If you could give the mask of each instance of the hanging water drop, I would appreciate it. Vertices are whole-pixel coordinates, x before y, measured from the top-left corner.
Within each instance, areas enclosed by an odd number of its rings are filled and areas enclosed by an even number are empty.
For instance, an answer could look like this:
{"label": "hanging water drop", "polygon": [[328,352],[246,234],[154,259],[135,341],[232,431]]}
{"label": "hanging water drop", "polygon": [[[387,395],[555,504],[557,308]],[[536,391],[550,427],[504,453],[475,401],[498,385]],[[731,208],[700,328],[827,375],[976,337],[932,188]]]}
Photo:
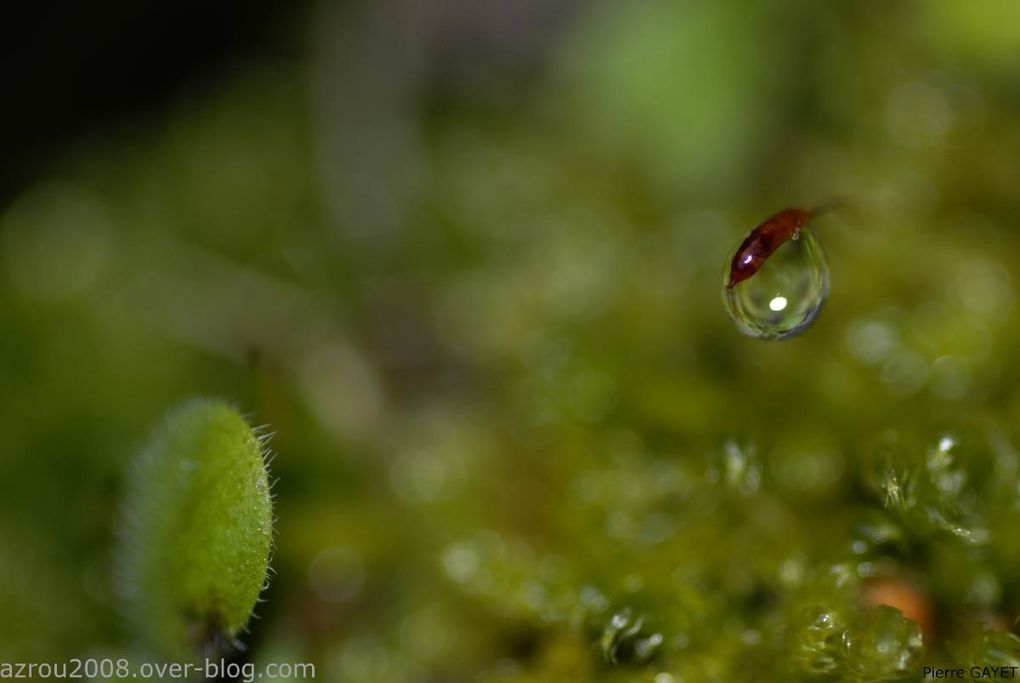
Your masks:
{"label": "hanging water drop", "polygon": [[763,339],[783,339],[798,334],[811,324],[817,316],[828,294],[829,284],[828,266],[821,246],[806,223],[818,212],[798,209],[787,209],[773,216],[752,230],[727,262],[723,283],[723,298],[728,311],[739,331],[750,336]]}

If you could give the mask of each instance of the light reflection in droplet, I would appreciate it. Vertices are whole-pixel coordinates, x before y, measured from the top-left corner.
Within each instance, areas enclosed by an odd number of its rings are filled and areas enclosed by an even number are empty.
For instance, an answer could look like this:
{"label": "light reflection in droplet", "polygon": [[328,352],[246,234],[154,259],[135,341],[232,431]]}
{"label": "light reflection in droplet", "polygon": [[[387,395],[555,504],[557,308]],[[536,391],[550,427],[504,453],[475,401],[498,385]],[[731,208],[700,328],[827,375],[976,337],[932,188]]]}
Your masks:
{"label": "light reflection in droplet", "polygon": [[829,288],[829,269],[821,246],[808,227],[804,227],[796,234],[802,238],[788,240],[772,253],[754,275],[730,288],[726,286],[730,276],[729,268],[732,258],[728,259],[723,279],[723,298],[728,312],[741,333],[761,339],[784,339],[795,335],[807,328],[816,318],[827,296]]}

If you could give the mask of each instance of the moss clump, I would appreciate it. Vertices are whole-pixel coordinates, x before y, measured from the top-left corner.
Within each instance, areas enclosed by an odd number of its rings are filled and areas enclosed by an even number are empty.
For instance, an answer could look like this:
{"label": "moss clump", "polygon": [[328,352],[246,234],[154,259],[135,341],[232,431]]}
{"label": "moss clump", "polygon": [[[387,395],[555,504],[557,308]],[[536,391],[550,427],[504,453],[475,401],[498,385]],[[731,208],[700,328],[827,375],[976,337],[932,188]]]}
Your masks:
{"label": "moss clump", "polygon": [[[871,682],[917,680],[923,666],[1003,664],[1020,658],[1020,639],[1010,632],[1018,593],[1015,529],[1018,454],[997,430],[979,427],[941,433],[930,439],[906,430],[889,432],[866,448],[858,468],[845,469],[825,501],[789,494],[781,457],[733,442],[683,459],[633,454],[569,465],[577,475],[559,491],[559,520],[569,521],[567,528],[547,527],[545,544],[490,530],[476,533],[449,545],[441,560],[447,576],[484,610],[502,621],[533,629],[537,642],[555,644],[555,657],[540,646],[522,658],[521,676],[497,675],[482,680],[528,681],[533,674],[549,680],[664,681],[731,680],[753,669],[761,680]],[[572,646],[574,657],[561,655]]]}
{"label": "moss clump", "polygon": [[169,414],[137,457],[129,476],[124,512],[121,586],[134,627],[149,649],[167,658],[182,660],[213,651],[234,639],[246,624],[266,580],[272,537],[272,503],[260,439],[233,407],[221,401],[200,399],[188,401]]}

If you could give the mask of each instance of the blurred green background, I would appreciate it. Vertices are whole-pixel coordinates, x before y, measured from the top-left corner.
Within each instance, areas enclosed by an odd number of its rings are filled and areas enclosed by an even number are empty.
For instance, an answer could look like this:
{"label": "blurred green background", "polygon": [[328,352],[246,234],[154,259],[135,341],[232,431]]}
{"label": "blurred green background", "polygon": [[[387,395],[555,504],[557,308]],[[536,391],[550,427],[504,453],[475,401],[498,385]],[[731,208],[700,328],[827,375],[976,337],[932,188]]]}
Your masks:
{"label": "blurred green background", "polygon": [[[312,661],[329,681],[683,681],[916,678],[919,661],[967,663],[991,632],[1008,633],[1020,611],[1020,507],[1015,440],[1020,409],[1016,277],[1020,166],[1020,5],[1010,0],[902,2],[390,1],[303,5],[288,10],[284,27],[222,61],[196,63],[191,78],[105,118],[101,107],[78,127],[71,99],[57,140],[44,145],[49,118],[24,133],[8,124],[0,233],[0,427],[0,659],[53,660],[129,652],[111,577],[124,466],[164,411],[190,395],[223,396],[275,432],[276,572],[247,640],[252,661]],[[778,209],[839,199],[847,204],[816,227],[831,266],[832,293],[817,323],[795,340],[766,343],[738,335],[721,304],[722,265],[748,229]],[[921,654],[861,674],[815,664],[797,621],[818,604],[858,616],[879,645],[866,593],[875,580],[910,583],[932,615]],[[849,663],[886,652],[874,644],[842,653]],[[897,462],[917,503],[895,497]],[[897,654],[907,650],[898,621],[887,636]],[[34,84],[31,60],[12,66]],[[873,465],[891,447],[896,466]]]}

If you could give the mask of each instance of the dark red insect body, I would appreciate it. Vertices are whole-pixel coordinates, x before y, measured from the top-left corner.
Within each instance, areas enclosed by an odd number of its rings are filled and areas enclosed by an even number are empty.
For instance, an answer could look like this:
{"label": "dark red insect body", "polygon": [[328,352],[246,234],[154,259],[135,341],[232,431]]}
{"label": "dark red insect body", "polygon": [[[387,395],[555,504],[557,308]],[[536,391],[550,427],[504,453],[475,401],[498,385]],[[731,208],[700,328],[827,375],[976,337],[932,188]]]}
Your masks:
{"label": "dark red insect body", "polygon": [[729,277],[726,287],[729,289],[754,275],[772,253],[801,229],[816,212],[803,209],[785,209],[769,218],[754,228],[741,244],[734,255],[731,265]]}

